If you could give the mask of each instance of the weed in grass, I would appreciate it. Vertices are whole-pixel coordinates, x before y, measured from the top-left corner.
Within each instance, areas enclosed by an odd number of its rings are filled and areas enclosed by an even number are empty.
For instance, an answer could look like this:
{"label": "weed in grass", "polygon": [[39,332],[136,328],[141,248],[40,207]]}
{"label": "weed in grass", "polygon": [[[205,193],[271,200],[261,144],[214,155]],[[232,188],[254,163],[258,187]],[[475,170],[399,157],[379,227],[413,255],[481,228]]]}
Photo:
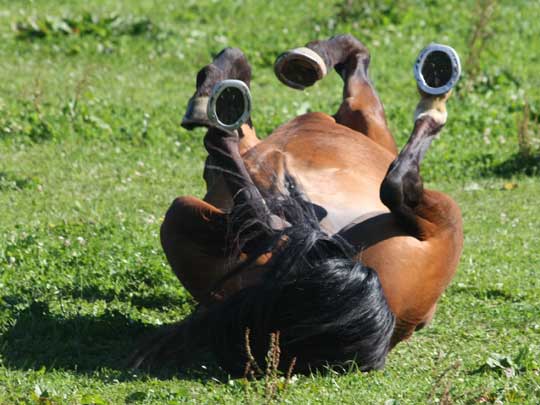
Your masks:
{"label": "weed in grass", "polygon": [[351,0],[342,0],[337,5],[336,19],[340,22],[349,23],[353,23],[355,28],[360,28],[368,32],[376,28],[386,27],[390,25],[399,25],[405,15],[410,2],[406,0],[386,0],[380,1],[372,0],[359,2]]}
{"label": "weed in grass", "polygon": [[[434,382],[430,393],[426,402],[431,403],[436,402],[442,404],[449,405],[453,403],[452,398],[451,400],[450,390],[452,386],[452,381],[455,375],[462,365],[462,362],[459,360],[454,363],[448,367],[436,378]],[[435,397],[437,393],[439,394],[439,398],[435,402]],[[442,386],[442,392],[438,392],[441,388]]]}
{"label": "weed in grass", "polygon": [[29,17],[25,20],[16,22],[12,27],[15,32],[18,39],[25,40],[30,40],[68,36],[76,36],[80,37],[93,36],[104,39],[121,35],[136,36],[155,33],[156,28],[148,18],[144,17],[122,16],[115,14],[108,16],[101,16],[87,12],[81,15],[73,17]]}
{"label": "weed in grass", "polygon": [[[279,365],[281,358],[280,339],[280,335],[279,331],[270,334],[270,338],[269,348],[265,358],[266,366],[264,372],[252,354],[250,339],[250,329],[246,328],[244,337],[245,341],[245,351],[247,356],[247,360],[244,372],[244,386],[246,403],[261,403],[270,404],[280,400],[288,386],[292,380],[292,376],[296,362],[296,358],[293,358],[287,369],[287,373],[283,376],[279,370]],[[259,377],[263,382],[262,386],[256,381]]]}
{"label": "weed in grass", "polygon": [[31,101],[24,101],[20,102],[15,114],[11,116],[7,115],[0,117],[0,138],[22,137],[32,142],[41,142],[53,139],[55,135],[55,130],[49,121],[49,117],[46,117],[41,109],[41,105],[37,104],[35,100]]}
{"label": "weed in grass", "polygon": [[525,100],[522,110],[516,115],[517,151],[507,160],[498,165],[494,165],[491,169],[497,175],[508,178],[517,174],[523,174],[533,176],[540,174],[540,126],[539,115],[531,111],[531,106],[527,100]]}
{"label": "weed in grass", "polygon": [[40,182],[38,178],[36,177],[31,178],[29,177],[20,176],[12,172],[0,171],[0,191],[14,191],[26,189],[30,189],[37,190]]}
{"label": "weed in grass", "polygon": [[476,0],[474,16],[475,20],[472,25],[467,46],[468,52],[464,65],[464,68],[467,73],[467,78],[469,82],[468,90],[470,91],[472,84],[478,81],[478,76],[480,72],[482,55],[486,49],[490,39],[494,36],[492,23],[499,0]]}
{"label": "weed in grass", "polygon": [[514,377],[518,374],[528,371],[536,372],[540,371],[540,363],[536,357],[536,348],[532,348],[529,346],[524,346],[519,349],[518,355],[512,356],[496,353],[491,353],[485,363],[477,369],[472,372],[475,373],[483,373],[490,372],[503,373],[506,377],[510,378]]}
{"label": "weed in grass", "polygon": [[536,157],[536,158],[540,159],[540,123],[537,116],[536,120],[531,119],[531,107],[528,101],[526,99],[525,101],[522,115],[517,117],[517,125],[518,139],[519,153],[523,159],[530,160]]}

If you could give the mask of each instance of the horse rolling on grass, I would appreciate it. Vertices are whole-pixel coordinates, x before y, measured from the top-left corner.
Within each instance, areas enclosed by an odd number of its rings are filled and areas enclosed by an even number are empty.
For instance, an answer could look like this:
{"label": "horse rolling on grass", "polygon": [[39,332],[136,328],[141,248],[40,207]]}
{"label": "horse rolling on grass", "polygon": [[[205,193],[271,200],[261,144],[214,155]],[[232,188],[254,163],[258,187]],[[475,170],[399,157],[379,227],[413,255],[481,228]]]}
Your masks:
{"label": "horse rolling on grass", "polygon": [[353,36],[343,35],[307,44],[278,56],[274,72],[285,85],[299,89],[315,84],[334,68],[344,81],[343,100],[334,116],[319,112],[300,115],[280,127],[264,140],[258,140],[250,118],[250,66],[240,49],[226,48],[198,73],[195,93],[190,100],[182,125],[186,128],[207,127],[204,144],[208,152],[204,173],[208,191],[202,200],[191,196],[175,198],[161,227],[161,242],[168,260],[179,280],[201,305],[184,321],[164,328],[133,355],[132,366],[159,366],[166,362],[181,366],[205,350],[213,353],[226,371],[239,377],[250,359],[264,366],[272,332],[280,332],[281,370],[286,370],[294,358],[296,372],[304,373],[329,367],[340,368],[353,361],[362,371],[383,368],[389,350],[432,320],[438,300],[455,273],[463,242],[461,214],[457,204],[443,193],[424,189],[419,166],[434,137],[440,132],[447,119],[445,104],[459,75],[459,60],[451,48],[433,45],[424,50],[417,61],[416,73],[420,96],[412,134],[400,153],[388,128],[382,104],[368,76],[370,56],[366,47]]}

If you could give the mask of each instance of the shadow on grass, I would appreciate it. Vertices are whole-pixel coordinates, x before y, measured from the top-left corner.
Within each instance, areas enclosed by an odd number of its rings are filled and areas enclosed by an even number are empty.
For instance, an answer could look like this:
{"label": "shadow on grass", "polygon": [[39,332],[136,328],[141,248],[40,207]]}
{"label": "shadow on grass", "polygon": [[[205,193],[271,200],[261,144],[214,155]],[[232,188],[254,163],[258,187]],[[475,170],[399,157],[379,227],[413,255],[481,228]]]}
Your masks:
{"label": "shadow on grass", "polygon": [[469,286],[465,287],[456,286],[452,286],[449,290],[452,294],[464,294],[468,296],[473,297],[480,300],[499,301],[503,301],[515,303],[524,301],[525,298],[517,292],[512,292],[508,291],[497,288],[485,288],[485,289],[474,287]]}
{"label": "shadow on grass", "polygon": [[485,169],[487,175],[496,175],[505,178],[509,178],[515,175],[537,176],[540,175],[540,155],[536,156],[523,156],[522,154],[516,153],[504,162],[491,166]]}
{"label": "shadow on grass", "polygon": [[116,310],[109,310],[98,316],[83,315],[70,318],[65,318],[60,315],[52,314],[45,303],[34,303],[29,307],[21,312],[15,323],[0,339],[0,356],[5,367],[24,370],[32,369],[36,370],[43,369],[69,370],[81,374],[85,374],[106,380],[126,381],[147,376],[162,379],[173,378],[205,381],[216,378],[223,380],[227,378],[211,358],[204,362],[209,367],[202,368],[199,362],[181,370],[172,368],[131,370],[128,366],[128,361],[133,352],[144,339],[157,331],[159,327],[132,320]]}
{"label": "shadow on grass", "polygon": [[193,307],[196,303],[190,295],[179,295],[164,293],[153,292],[147,295],[136,294],[130,296],[124,291],[119,292],[111,291],[103,291],[103,289],[95,285],[89,285],[80,290],[72,290],[70,293],[73,298],[82,299],[91,302],[102,300],[106,302],[110,302],[115,300],[119,300],[129,302],[134,306],[140,308],[156,309],[169,308],[180,308],[186,306]]}

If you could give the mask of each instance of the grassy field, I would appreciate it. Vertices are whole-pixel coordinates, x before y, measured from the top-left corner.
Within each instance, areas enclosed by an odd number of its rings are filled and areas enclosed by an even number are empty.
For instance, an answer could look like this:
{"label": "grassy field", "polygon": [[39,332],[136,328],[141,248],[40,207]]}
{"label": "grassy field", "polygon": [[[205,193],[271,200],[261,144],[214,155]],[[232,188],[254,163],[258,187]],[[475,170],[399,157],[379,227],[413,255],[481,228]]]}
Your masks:
{"label": "grassy field", "polygon": [[[536,1],[328,1],[211,1],[133,0],[59,1],[0,0],[0,404],[63,404],[292,403],[297,404],[540,403],[540,152],[540,74],[540,3]],[[226,44],[244,49],[253,66],[254,123],[263,137],[283,122],[304,111],[334,111],[340,101],[341,83],[335,74],[303,93],[285,88],[273,77],[272,64],[278,53],[308,41],[348,31],[365,41],[372,53],[371,75],[386,107],[391,128],[401,146],[410,132],[416,99],[412,65],[419,50],[432,40],[453,45],[462,56],[466,73],[449,105],[449,123],[427,156],[422,172],[429,187],[449,193],[462,207],[465,229],[465,248],[457,276],[441,300],[434,324],[391,352],[385,369],[379,372],[300,377],[286,384],[276,377],[256,382],[230,379],[209,359],[189,370],[134,372],[124,366],[137,341],[160,325],[182,319],[194,304],[169,270],[157,237],[162,216],[175,195],[203,195],[203,130],[187,133],[179,125],[188,98],[194,90],[195,72]],[[274,398],[265,394],[269,387],[278,390]]]}

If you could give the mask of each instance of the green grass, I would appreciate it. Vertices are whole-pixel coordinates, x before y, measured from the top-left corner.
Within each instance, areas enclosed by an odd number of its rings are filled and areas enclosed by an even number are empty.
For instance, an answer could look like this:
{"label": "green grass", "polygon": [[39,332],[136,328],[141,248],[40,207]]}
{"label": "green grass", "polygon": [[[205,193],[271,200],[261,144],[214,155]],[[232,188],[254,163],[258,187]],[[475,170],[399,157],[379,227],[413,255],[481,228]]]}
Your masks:
{"label": "green grass", "polygon": [[[159,222],[173,197],[204,194],[202,131],[188,133],[178,126],[188,98],[194,90],[195,72],[226,44],[243,48],[253,66],[254,123],[263,137],[284,121],[306,110],[335,111],[340,99],[340,80],[334,74],[304,93],[282,87],[272,74],[272,61],[282,50],[337,33],[349,32],[364,40],[372,52],[371,74],[385,105],[390,125],[401,145],[411,129],[416,96],[411,66],[418,51],[431,40],[452,44],[466,60],[469,37],[478,15],[473,1],[426,1],[404,0],[389,8],[390,2],[364,2],[276,1],[112,1],[1,1],[0,13],[0,404],[241,403],[264,403],[264,381],[253,383],[228,379],[210,359],[190,370],[134,373],[124,367],[139,338],[162,324],[179,320],[189,312],[194,303],[169,270],[159,244]],[[491,32],[478,63],[478,76],[466,75],[449,106],[449,123],[431,149],[422,170],[429,187],[448,192],[462,207],[465,229],[465,248],[457,276],[442,298],[433,324],[393,350],[382,372],[300,377],[286,387],[276,379],[279,403],[423,403],[449,400],[458,403],[496,402],[533,404],[540,402],[540,216],[537,211],[540,188],[538,159],[521,159],[518,153],[517,121],[527,98],[533,119],[539,118],[540,3],[525,0],[499,3],[487,29]],[[80,33],[65,34],[59,22],[73,21]],[[115,13],[121,29],[105,19]],[[29,19],[37,24],[40,35],[32,34]],[[142,20],[142,29],[131,29]]]}

